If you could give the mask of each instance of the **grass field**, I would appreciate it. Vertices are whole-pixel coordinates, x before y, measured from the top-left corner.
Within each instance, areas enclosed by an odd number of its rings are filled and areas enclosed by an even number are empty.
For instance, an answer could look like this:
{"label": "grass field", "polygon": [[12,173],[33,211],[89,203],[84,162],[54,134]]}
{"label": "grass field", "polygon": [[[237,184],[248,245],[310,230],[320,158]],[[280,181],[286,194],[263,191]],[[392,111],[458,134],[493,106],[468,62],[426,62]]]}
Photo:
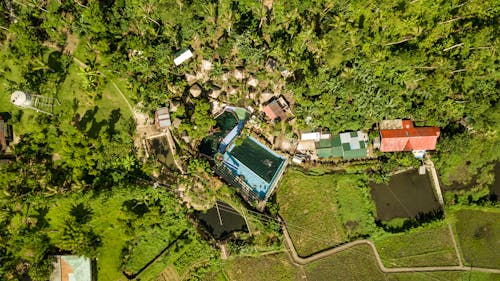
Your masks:
{"label": "grass field", "polygon": [[336,196],[339,213],[342,223],[346,230],[347,236],[351,238],[367,235],[374,232],[376,227],[374,221],[375,206],[371,198],[369,191],[363,178],[358,175],[347,175],[337,176],[336,192]]}
{"label": "grass field", "polygon": [[418,229],[408,233],[401,233],[382,237],[384,238],[375,241],[377,249],[386,267],[423,266],[436,266],[457,265],[458,261],[456,255],[452,242],[450,233],[446,225],[440,225]]}
{"label": "grass field", "polygon": [[500,214],[499,210],[484,211],[472,210],[459,210],[454,213],[457,221],[455,225],[456,233],[463,257],[466,265],[470,265],[480,267],[500,268],[500,243],[500,222],[499,218]]}
{"label": "grass field", "polygon": [[344,242],[347,238],[344,228],[338,214],[338,208],[335,197],[336,194],[335,189],[336,185],[335,176],[331,175],[315,176],[308,176],[290,168],[286,174],[282,183],[277,193],[277,201],[279,205],[279,212],[286,221],[289,231],[291,237],[299,255],[306,256],[321,250],[338,244]]}
{"label": "grass field", "polygon": [[337,174],[330,174],[318,176],[309,176],[291,168],[285,176],[283,183],[277,193],[277,198],[280,213],[287,223],[290,234],[299,255],[306,256],[329,247],[334,246],[347,241],[351,238],[370,234],[375,228],[373,216],[374,208],[367,189],[361,188],[364,184],[363,175]]}
{"label": "grass field", "polygon": [[252,257],[237,257],[224,262],[224,269],[230,281],[249,280],[257,281],[280,280],[297,280],[297,269],[289,260],[287,254],[277,254],[275,255],[267,255],[256,258]]}
{"label": "grass field", "polygon": [[[79,67],[73,63],[68,67],[68,74],[63,82],[59,86],[57,97],[61,105],[55,108],[55,113],[62,116],[61,126],[69,126],[72,119],[75,115],[82,117],[87,113],[91,113],[92,121],[99,123],[113,118],[113,114],[123,120],[128,120],[133,117],[126,103],[116,89],[111,83],[106,84],[102,92],[102,98],[93,100],[84,92],[78,87],[82,82]],[[30,109],[20,109],[14,106],[10,102],[11,91],[7,91],[7,85],[4,83],[0,83],[0,112],[9,112],[14,116],[20,116],[18,123],[13,119],[9,122],[13,123],[15,136],[19,136],[36,128],[37,124],[36,117],[43,114]],[[21,80],[21,78],[12,77],[13,81]],[[126,95],[131,96],[133,95],[125,91]]]}
{"label": "grass field", "polygon": [[90,220],[89,224],[93,226],[93,231],[101,237],[101,245],[97,259],[98,280],[126,280],[125,276],[121,273],[121,256],[122,250],[128,240],[132,238],[125,233],[126,229],[119,225],[121,224],[120,220],[126,216],[122,210],[122,204],[133,195],[126,191],[122,192],[115,191],[112,195],[103,194],[96,196],[92,196],[89,192],[85,196],[79,197],[77,195],[59,198],[54,202],[54,206],[47,215],[48,221],[56,221],[60,215],[73,205],[82,203],[87,205],[91,211]]}

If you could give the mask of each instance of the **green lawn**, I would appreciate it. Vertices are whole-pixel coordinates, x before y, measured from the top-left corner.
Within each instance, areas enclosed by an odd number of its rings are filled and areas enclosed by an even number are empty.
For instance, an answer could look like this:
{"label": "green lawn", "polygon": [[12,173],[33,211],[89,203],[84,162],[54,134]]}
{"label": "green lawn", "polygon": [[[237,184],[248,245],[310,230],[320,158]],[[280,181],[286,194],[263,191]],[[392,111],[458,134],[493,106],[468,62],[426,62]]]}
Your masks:
{"label": "green lawn", "polygon": [[[55,114],[62,116],[61,126],[69,126],[72,120],[75,115],[82,117],[87,113],[91,113],[92,120],[98,123],[119,116],[120,119],[125,120],[132,118],[132,113],[124,100],[111,83],[106,84],[102,92],[102,98],[94,100],[79,87],[82,82],[81,71],[76,63],[72,63],[68,69],[68,74],[63,82],[59,85],[57,97],[61,105],[55,108]],[[27,132],[32,131],[37,127],[36,117],[43,114],[30,109],[21,110],[10,103],[10,98],[11,92],[7,90],[7,84],[4,80],[0,82],[0,112],[8,111],[15,117],[19,115],[19,123],[14,118],[9,122],[13,123],[15,136],[19,136]],[[21,77],[11,77],[16,73],[15,68],[5,76],[17,82],[21,80]],[[117,85],[125,92],[130,100],[133,95],[125,86],[121,87],[119,83],[123,80],[117,80]]]}
{"label": "green lawn", "polygon": [[121,273],[121,254],[126,242],[131,239],[120,221],[127,217],[122,210],[123,203],[135,195],[129,190],[117,190],[110,194],[104,193],[100,195],[94,196],[90,193],[80,196],[76,194],[52,199],[55,201],[47,216],[48,222],[57,222],[73,206],[81,203],[87,205],[90,211],[90,218],[89,225],[93,226],[93,230],[101,239],[101,246],[98,250],[97,262],[98,280],[126,280],[125,276]]}
{"label": "green lawn", "polygon": [[363,175],[340,174],[340,173],[317,176],[306,175],[294,169],[289,169],[277,194],[277,199],[279,206],[279,212],[286,221],[290,234],[299,255],[306,256],[316,252],[339,244],[361,235],[368,235],[375,230],[373,215],[374,207],[366,188],[360,187],[364,185]]}
{"label": "green lawn", "polygon": [[466,265],[470,265],[480,267],[500,268],[500,243],[500,211],[497,209],[484,210],[486,211],[472,210],[459,210],[454,213],[456,219],[455,230],[462,253]]}
{"label": "green lawn", "polygon": [[93,222],[96,228],[95,230],[102,238],[102,248],[99,250],[100,254],[97,261],[98,273],[98,280],[126,280],[125,276],[121,273],[121,257],[122,249],[130,238],[125,232],[124,227],[117,227],[120,219],[125,217],[121,209],[123,202],[130,198],[130,194],[122,192],[114,192],[112,196],[108,198],[102,197],[96,198],[90,201],[94,211]]}
{"label": "green lawn", "polygon": [[408,233],[400,233],[386,236],[375,241],[377,249],[386,267],[421,266],[436,266],[457,265],[458,261],[456,255],[452,242],[450,233],[447,225],[438,225],[429,227],[421,228],[412,231]]}
{"label": "green lawn", "polygon": [[259,280],[266,281],[270,280],[277,281],[283,280],[289,281],[298,280],[297,275],[297,269],[289,260],[287,254],[278,254],[274,255],[269,255],[257,257],[238,257],[229,259],[223,263],[224,270],[230,281],[242,281],[246,280],[259,281]]}

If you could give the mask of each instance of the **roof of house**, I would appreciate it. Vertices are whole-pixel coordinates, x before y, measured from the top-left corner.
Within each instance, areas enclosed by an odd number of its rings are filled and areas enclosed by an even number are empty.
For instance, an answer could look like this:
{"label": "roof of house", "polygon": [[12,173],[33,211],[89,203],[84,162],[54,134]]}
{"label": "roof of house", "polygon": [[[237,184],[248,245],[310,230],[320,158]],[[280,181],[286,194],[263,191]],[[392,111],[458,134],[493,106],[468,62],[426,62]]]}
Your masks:
{"label": "roof of house", "polygon": [[440,129],[437,127],[414,127],[412,120],[402,120],[402,129],[386,129],[380,130],[381,140],[380,151],[385,152],[403,151],[420,150],[434,150],[436,147],[437,139],[440,134]]}
{"label": "roof of house", "polygon": [[337,157],[341,157],[344,159],[353,159],[365,157],[367,155],[366,144],[365,142],[368,140],[368,136],[364,133],[360,131],[355,132],[345,132],[328,139],[321,139],[316,142],[316,150],[318,157],[323,158]]}
{"label": "roof of house", "polygon": [[156,123],[159,128],[164,128],[169,127],[171,126],[171,122],[170,117],[169,110],[167,107],[163,107],[163,108],[158,109],[155,114],[155,119]]}
{"label": "roof of house", "polygon": [[264,113],[265,113],[270,120],[273,120],[279,117],[281,120],[285,120],[286,118],[286,114],[282,107],[278,102],[277,100],[274,100],[271,102],[263,108]]}
{"label": "roof of house", "polygon": [[70,255],[66,255],[62,256],[55,256],[54,269],[50,278],[50,281],[91,281],[92,279],[91,262],[89,258]]}
{"label": "roof of house", "polygon": [[180,65],[182,63],[193,56],[193,54],[190,49],[184,49],[179,52],[175,54],[174,62],[176,66]]}
{"label": "roof of house", "polygon": [[321,134],[320,132],[309,132],[305,133],[301,133],[301,141],[308,141],[310,140],[319,141]]}

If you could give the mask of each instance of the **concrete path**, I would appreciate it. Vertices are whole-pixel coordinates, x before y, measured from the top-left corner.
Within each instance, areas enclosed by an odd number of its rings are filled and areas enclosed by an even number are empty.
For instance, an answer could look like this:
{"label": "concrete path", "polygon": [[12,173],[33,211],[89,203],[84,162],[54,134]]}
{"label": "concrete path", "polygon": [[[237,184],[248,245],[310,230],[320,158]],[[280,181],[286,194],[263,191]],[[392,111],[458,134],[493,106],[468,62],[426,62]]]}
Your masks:
{"label": "concrete path", "polygon": [[444,207],[444,202],[442,193],[441,189],[436,170],[434,166],[434,164],[430,158],[428,157],[425,161],[426,168],[429,170],[430,170],[432,176],[433,186],[435,188],[439,203],[440,203],[441,207]]}
{"label": "concrete path", "polygon": [[385,267],[373,242],[369,240],[358,240],[336,247],[325,250],[305,258],[300,257],[297,253],[288,232],[287,227],[283,224],[282,230],[283,229],[285,245],[292,260],[297,265],[302,266],[346,250],[359,245],[368,245],[373,251],[376,263],[382,273],[388,273],[417,272],[450,271],[476,271],[500,274],[500,269],[469,267],[465,266],[464,267],[460,260],[460,264],[456,266],[444,266],[422,267],[411,267],[389,268]]}

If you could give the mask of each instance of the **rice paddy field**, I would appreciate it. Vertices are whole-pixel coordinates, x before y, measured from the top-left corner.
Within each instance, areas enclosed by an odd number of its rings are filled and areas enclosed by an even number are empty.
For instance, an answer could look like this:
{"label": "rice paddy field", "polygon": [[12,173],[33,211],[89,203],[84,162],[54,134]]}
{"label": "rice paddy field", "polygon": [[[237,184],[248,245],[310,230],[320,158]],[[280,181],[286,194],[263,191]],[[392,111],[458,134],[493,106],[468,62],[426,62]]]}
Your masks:
{"label": "rice paddy field", "polygon": [[439,266],[458,265],[456,253],[451,239],[452,237],[447,225],[443,224],[439,224],[429,227],[422,227],[403,233],[391,234],[375,240],[376,247],[383,262],[386,267],[424,266]]}
{"label": "rice paddy field", "polygon": [[374,207],[371,201],[366,183],[362,175],[336,173],[317,176],[307,175],[300,171],[289,168],[277,192],[277,199],[280,214],[286,222],[292,240],[299,255],[306,256],[325,249],[351,240],[357,237],[369,235],[375,228],[373,215]]}
{"label": "rice paddy field", "polygon": [[456,210],[453,214],[456,220],[455,227],[455,231],[465,264],[468,265],[480,267],[500,268],[500,236],[500,210],[496,209],[482,210],[464,210]]}

